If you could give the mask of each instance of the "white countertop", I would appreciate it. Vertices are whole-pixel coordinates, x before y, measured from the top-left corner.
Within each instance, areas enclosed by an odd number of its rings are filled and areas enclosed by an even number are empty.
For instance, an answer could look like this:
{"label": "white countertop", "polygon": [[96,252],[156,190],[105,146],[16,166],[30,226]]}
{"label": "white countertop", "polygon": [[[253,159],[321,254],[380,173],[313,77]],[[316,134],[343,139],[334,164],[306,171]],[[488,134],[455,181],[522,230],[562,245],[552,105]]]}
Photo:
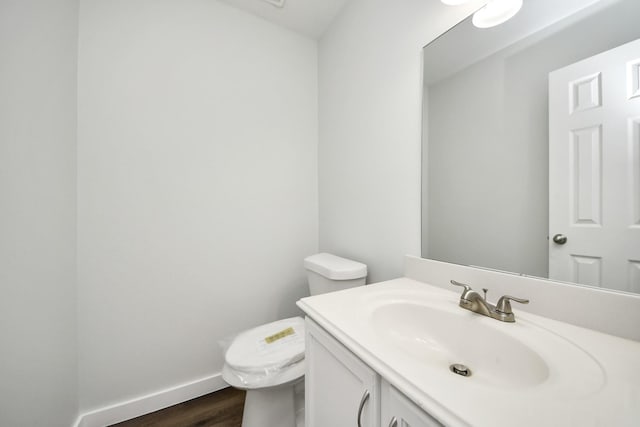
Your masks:
{"label": "white countertop", "polygon": [[[407,278],[401,278],[372,285],[302,299],[297,304],[308,316],[325,329],[385,379],[418,405],[447,426],[608,426],[640,426],[640,343],[523,312],[514,304],[516,323],[505,323],[457,308],[460,293],[446,290]],[[424,361],[387,339],[374,320],[375,309],[396,301],[425,301],[446,311],[465,316],[531,348],[545,360],[554,360],[549,369],[548,378],[539,383],[493,383],[480,373],[467,378],[453,374],[438,360]],[[577,368],[570,360],[579,353]],[[550,339],[540,341],[542,334]],[[564,348],[575,349],[565,353]]]}

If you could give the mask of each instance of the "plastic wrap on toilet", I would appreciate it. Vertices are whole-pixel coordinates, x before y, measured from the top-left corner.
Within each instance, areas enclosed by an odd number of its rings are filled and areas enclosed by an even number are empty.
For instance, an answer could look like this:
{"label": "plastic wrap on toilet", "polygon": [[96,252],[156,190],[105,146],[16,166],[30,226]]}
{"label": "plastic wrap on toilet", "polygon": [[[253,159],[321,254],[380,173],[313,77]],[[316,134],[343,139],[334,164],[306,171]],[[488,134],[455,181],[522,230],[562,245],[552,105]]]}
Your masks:
{"label": "plastic wrap on toilet", "polygon": [[240,383],[247,387],[257,387],[277,381],[278,377],[304,360],[304,321],[300,318],[292,318],[270,324],[244,332],[232,338],[223,340],[219,342],[225,354],[225,375],[231,375]]}

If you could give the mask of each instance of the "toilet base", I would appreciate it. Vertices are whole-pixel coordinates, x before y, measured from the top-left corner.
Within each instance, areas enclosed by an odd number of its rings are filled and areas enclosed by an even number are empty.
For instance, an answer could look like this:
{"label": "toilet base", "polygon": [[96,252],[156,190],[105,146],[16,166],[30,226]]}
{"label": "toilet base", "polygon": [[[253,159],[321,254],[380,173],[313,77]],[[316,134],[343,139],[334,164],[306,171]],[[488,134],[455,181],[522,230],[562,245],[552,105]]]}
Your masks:
{"label": "toilet base", "polygon": [[296,387],[297,384],[289,384],[281,386],[247,390],[242,423],[242,427],[303,427],[305,422],[299,423],[304,420],[304,415],[300,416],[300,401],[304,406],[304,397],[296,396],[297,392],[300,387]]}

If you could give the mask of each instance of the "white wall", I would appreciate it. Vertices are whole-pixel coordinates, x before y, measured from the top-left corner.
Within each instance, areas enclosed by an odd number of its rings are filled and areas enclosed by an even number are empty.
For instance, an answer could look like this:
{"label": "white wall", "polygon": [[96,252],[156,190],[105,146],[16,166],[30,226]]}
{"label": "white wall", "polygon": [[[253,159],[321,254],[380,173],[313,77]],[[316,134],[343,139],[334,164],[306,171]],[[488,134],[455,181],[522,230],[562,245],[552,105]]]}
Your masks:
{"label": "white wall", "polygon": [[77,404],[75,241],[75,185],[77,18],[77,0],[0,0],[0,320],[0,425],[14,427],[51,426],[69,426],[75,417]]}
{"label": "white wall", "polygon": [[298,314],[294,301],[308,293],[301,259],[318,250],[317,141],[317,43],[212,0],[82,0],[80,13],[78,175],[78,245],[80,352],[80,404],[82,412],[219,372],[224,361],[217,341],[257,324]]}
{"label": "white wall", "polygon": [[351,0],[319,43],[319,116],[320,130],[319,155],[320,249],[366,262],[369,266],[369,281],[374,282],[401,276],[404,254],[420,255],[421,161],[422,46],[479,7],[482,1],[475,1],[463,7],[447,7],[438,1],[412,0],[395,1],[381,0]]}

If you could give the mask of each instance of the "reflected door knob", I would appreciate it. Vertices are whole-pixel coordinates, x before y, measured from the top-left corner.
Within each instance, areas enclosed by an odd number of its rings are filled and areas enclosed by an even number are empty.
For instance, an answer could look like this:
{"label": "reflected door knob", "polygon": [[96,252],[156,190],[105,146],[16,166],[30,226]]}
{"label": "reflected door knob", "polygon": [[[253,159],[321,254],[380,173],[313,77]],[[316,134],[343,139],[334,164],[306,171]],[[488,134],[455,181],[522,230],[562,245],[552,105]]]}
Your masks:
{"label": "reflected door knob", "polygon": [[564,245],[567,241],[568,240],[567,237],[561,234],[557,234],[552,238],[553,242],[559,245]]}

